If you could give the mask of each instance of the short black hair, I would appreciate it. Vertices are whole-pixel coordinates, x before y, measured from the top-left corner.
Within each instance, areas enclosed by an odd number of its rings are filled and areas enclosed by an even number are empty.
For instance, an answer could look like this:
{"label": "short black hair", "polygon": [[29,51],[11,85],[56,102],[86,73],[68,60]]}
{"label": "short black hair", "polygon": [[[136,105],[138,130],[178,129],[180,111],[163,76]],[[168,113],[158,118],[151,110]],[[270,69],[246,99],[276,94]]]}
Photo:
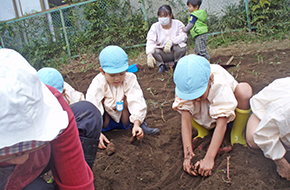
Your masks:
{"label": "short black hair", "polygon": [[202,1],[203,0],[188,0],[187,3],[188,6],[190,4],[195,7],[198,5],[200,8]]}

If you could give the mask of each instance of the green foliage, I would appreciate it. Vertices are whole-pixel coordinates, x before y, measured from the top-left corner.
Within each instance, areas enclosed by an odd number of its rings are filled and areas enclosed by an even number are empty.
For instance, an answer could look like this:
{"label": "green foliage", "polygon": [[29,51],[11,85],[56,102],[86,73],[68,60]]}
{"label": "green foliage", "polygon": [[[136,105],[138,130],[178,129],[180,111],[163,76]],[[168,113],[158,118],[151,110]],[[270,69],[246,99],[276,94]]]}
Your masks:
{"label": "green foliage", "polygon": [[[5,46],[19,51],[36,69],[46,66],[58,67],[69,62],[68,47],[64,35],[64,31],[66,31],[70,47],[70,51],[72,55],[94,54],[98,53],[105,47],[110,44],[114,44],[123,47],[131,58],[136,58],[140,52],[145,52],[144,47],[148,30],[153,23],[157,21],[156,12],[155,1],[151,0],[139,0],[137,7],[144,4],[146,5],[146,9],[133,7],[130,0],[95,0],[97,1],[75,6],[65,7],[61,9],[64,17],[65,23],[61,23],[61,15],[58,8],[52,13],[27,18],[10,23],[0,22],[0,34]],[[252,42],[273,39],[282,39],[289,36],[290,24],[290,4],[289,0],[253,0],[249,1],[249,11],[247,16],[244,0],[240,0],[238,5],[230,4],[224,8],[221,12],[208,15],[209,38],[208,42],[209,48],[214,48],[240,42]],[[173,8],[182,7],[182,11],[174,13],[174,17],[187,24],[189,15],[184,1],[180,0],[166,0],[166,4],[169,4]],[[194,40],[189,34],[187,44],[189,48],[194,48]],[[84,0],[65,0],[63,2],[76,3]],[[249,21],[254,31],[248,28]],[[48,15],[51,15],[51,22],[48,22]]]}
{"label": "green foliage", "polygon": [[254,1],[250,1],[249,5],[250,11],[249,15],[251,19],[251,24],[253,28],[256,28],[256,32],[257,32],[263,35],[273,36],[277,37],[281,37],[281,33],[284,34],[289,33],[290,27],[290,5],[288,0],[252,0]]}
{"label": "green foliage", "polygon": [[64,44],[61,36],[59,32],[55,31],[54,36],[50,31],[46,23],[47,21],[44,16],[39,16],[37,17],[32,17],[10,24],[3,22],[0,25],[0,30],[1,36],[4,36],[6,42],[5,47],[11,48],[16,50],[26,58],[32,66],[34,66],[37,70],[44,66],[46,61],[60,55],[59,54],[63,51]]}
{"label": "green foliage", "polygon": [[135,10],[127,1],[113,0],[104,2],[106,1],[100,1],[102,0],[87,4],[84,9],[84,14],[87,21],[89,21],[85,31],[77,41],[80,46],[88,48],[92,52],[98,52],[109,44],[113,44],[125,47],[134,45],[144,43],[146,42],[146,38],[148,26],[148,23],[144,21],[142,10],[140,9]]}
{"label": "green foliage", "polygon": [[247,27],[247,22],[245,10],[244,2],[245,1],[241,0],[239,4],[238,5],[232,4],[226,7],[222,10],[221,14],[218,14],[208,15],[208,19],[207,24],[209,28],[209,32],[226,31],[230,31],[236,29],[242,29],[246,27]]}

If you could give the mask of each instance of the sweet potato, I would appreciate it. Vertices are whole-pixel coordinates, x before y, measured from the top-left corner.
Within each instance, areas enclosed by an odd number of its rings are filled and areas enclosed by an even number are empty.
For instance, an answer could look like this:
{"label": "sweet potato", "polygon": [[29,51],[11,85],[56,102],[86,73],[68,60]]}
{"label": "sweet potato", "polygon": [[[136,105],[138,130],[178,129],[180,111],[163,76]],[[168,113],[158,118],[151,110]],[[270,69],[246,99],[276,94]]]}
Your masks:
{"label": "sweet potato", "polygon": [[115,153],[115,146],[112,142],[108,144],[107,143],[107,147],[106,150],[105,150],[108,156],[109,156]]}

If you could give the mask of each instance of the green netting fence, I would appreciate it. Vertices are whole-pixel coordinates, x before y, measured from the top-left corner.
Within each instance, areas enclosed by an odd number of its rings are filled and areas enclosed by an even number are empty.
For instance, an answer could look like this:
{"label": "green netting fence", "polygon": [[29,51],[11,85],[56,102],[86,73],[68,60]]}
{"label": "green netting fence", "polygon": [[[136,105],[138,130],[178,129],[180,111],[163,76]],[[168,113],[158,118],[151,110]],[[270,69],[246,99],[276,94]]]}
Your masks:
{"label": "green netting fence", "polygon": [[[56,58],[76,56],[87,51],[94,52],[98,52],[108,44],[115,44],[125,48],[131,47],[144,46],[148,29],[150,28],[151,24],[157,21],[157,11],[160,6],[164,4],[169,4],[173,10],[174,17],[180,20],[186,25],[189,14],[187,10],[186,0],[162,0],[158,1],[148,0],[91,0],[83,2],[59,7],[40,13],[5,22],[0,22],[0,46],[10,48],[17,50],[36,67],[40,67],[45,61]],[[244,28],[252,29],[251,20],[249,14],[249,0],[204,0],[200,8],[206,10],[208,14],[208,24],[210,33],[217,33],[225,31],[231,31]],[[285,2],[289,8],[289,0],[285,0]]]}

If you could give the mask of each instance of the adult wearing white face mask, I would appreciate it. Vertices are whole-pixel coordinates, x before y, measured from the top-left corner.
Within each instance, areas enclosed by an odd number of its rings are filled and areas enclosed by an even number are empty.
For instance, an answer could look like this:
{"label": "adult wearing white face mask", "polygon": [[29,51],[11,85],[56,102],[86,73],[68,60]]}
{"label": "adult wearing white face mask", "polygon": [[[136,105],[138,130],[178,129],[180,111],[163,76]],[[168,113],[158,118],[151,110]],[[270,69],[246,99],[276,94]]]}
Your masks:
{"label": "adult wearing white face mask", "polygon": [[162,5],[158,10],[157,14],[158,16],[158,22],[154,23],[151,27],[147,35],[146,51],[147,57],[147,63],[149,67],[154,67],[155,63],[159,68],[158,73],[163,73],[166,69],[165,63],[170,62],[174,62],[174,69],[178,61],[178,60],[186,54],[187,47],[186,43],[187,37],[186,33],[183,32],[184,25],[181,21],[174,19],[170,5]]}

